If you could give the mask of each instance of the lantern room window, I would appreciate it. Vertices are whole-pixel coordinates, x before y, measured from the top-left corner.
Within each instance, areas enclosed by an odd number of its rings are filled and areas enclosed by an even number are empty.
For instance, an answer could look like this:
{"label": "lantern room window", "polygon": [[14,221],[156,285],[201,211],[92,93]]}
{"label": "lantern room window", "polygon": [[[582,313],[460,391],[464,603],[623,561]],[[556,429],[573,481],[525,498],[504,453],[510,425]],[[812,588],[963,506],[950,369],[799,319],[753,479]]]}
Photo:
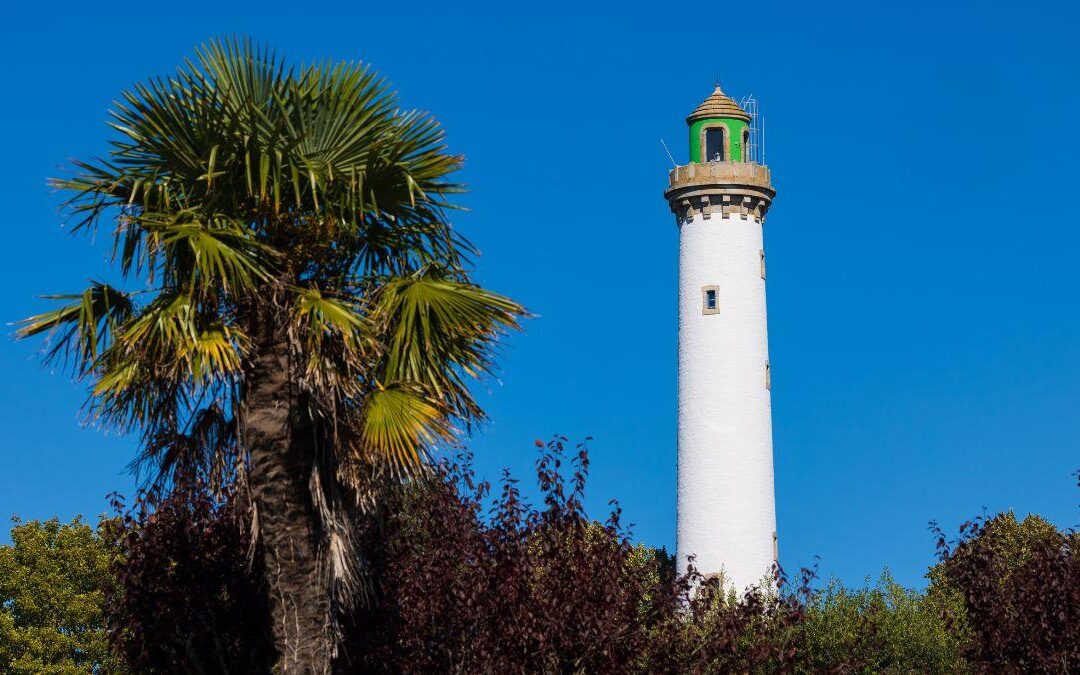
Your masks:
{"label": "lantern room window", "polygon": [[710,127],[705,130],[705,161],[709,162],[726,160],[724,137],[724,128],[720,126]]}

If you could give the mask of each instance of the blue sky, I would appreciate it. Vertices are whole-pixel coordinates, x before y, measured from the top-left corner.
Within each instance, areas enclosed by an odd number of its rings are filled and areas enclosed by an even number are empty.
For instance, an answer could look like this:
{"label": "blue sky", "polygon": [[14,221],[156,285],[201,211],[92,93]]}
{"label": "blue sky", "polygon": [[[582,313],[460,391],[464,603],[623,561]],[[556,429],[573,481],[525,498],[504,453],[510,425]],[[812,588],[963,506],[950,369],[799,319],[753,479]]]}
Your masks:
{"label": "blue sky", "polygon": [[[821,573],[855,584],[889,566],[900,581],[917,586],[934,553],[928,520],[952,528],[983,509],[1041,513],[1063,527],[1077,524],[1080,496],[1071,473],[1080,468],[1080,226],[1077,203],[1080,181],[1080,52],[1074,34],[1080,19],[1075,3],[909,2],[723,3],[289,3],[152,3],[115,11],[84,3],[10,1],[0,11],[0,52],[8,69],[0,122],[7,135],[0,170],[7,224],[0,268],[0,318],[9,323],[43,307],[38,294],[73,291],[107,270],[105,246],[65,235],[46,181],[69,159],[103,151],[109,103],[135,81],[171,71],[197,44],[213,36],[244,33],[268,42],[296,61],[329,58],[369,61],[396,85],[405,105],[430,110],[446,125],[452,147],[468,157],[462,177],[472,188],[455,223],[482,250],[477,279],[522,301],[538,315],[504,350],[502,375],[482,388],[493,421],[472,440],[480,473],[494,479],[504,466],[528,481],[536,455],[531,441],[556,434],[593,438],[590,507],[600,516],[609,498],[619,498],[639,540],[672,548],[674,537],[677,228],[662,196],[668,164],[659,137],[685,162],[685,116],[709,93],[717,76],[732,96],[756,95],[767,123],[767,155],[779,193],[766,226],[777,497],[781,558],[791,568],[821,559]],[[11,340],[0,345],[5,384],[0,392],[0,513],[32,518],[101,513],[111,490],[130,493],[133,440],[80,427],[81,387],[36,362],[37,344]]]}

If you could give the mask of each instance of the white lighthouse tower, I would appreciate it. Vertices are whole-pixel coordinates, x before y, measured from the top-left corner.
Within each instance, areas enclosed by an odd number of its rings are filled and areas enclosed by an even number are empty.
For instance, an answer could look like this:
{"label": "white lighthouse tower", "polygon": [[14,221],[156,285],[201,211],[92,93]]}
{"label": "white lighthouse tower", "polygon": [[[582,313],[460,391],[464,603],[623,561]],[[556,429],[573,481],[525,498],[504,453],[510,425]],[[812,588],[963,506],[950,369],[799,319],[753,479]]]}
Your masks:
{"label": "white lighthouse tower", "polygon": [[695,568],[707,576],[720,574],[726,586],[741,591],[768,576],[777,556],[765,283],[764,219],[774,194],[768,168],[758,162],[751,116],[718,88],[686,119],[690,129],[690,163],[673,168],[665,195],[679,225],[678,468],[677,527],[677,557],[682,570],[693,555]]}

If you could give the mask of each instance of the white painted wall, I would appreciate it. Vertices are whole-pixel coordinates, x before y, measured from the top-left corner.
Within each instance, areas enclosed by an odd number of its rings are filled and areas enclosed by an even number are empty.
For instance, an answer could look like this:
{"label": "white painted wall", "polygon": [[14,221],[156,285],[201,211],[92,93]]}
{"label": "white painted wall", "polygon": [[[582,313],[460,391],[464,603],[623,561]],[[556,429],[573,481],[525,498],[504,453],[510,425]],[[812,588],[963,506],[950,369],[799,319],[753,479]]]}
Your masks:
{"label": "white painted wall", "polygon": [[[696,555],[695,565],[704,575],[722,571],[738,591],[761,581],[773,565],[775,520],[770,391],[766,388],[765,369],[768,358],[765,283],[761,277],[760,252],[763,248],[762,225],[750,215],[745,221],[736,215],[723,219],[716,213],[706,220],[700,213],[680,227],[678,397],[678,492],[677,553],[680,569],[685,569],[688,555]],[[703,315],[702,286],[719,286],[719,313]]]}

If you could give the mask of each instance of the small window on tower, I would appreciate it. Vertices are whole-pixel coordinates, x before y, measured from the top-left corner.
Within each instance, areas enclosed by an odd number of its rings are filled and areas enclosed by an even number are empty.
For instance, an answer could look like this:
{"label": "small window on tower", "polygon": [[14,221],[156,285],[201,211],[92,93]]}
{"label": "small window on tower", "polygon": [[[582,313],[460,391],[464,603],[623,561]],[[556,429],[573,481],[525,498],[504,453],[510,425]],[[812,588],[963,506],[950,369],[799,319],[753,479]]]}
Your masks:
{"label": "small window on tower", "polygon": [[703,296],[703,314],[715,314],[719,312],[718,290],[718,286],[706,286],[702,288]]}
{"label": "small window on tower", "polygon": [[742,133],[742,159],[745,163],[751,161],[749,143],[749,131],[744,129]]}
{"label": "small window on tower", "polygon": [[763,249],[759,250],[760,262],[760,275],[763,280],[766,279],[766,270],[765,255]]}
{"label": "small window on tower", "polygon": [[765,387],[767,390],[771,390],[771,369],[769,361],[766,361],[765,368]]}
{"label": "small window on tower", "polygon": [[724,143],[724,131],[723,127],[710,127],[705,130],[705,161],[709,162],[725,160]]}

